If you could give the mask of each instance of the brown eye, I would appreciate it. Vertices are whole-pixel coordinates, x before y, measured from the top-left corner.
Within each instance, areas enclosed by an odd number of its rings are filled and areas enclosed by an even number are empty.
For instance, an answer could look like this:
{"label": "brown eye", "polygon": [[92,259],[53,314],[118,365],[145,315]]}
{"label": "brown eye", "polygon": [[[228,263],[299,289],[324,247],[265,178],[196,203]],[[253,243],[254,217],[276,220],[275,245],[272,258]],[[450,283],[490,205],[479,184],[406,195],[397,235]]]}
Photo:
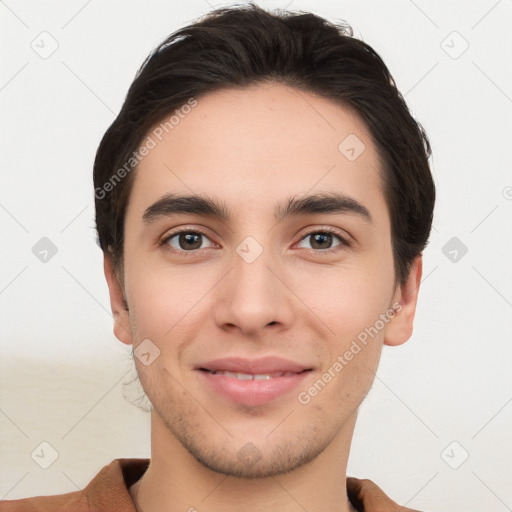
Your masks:
{"label": "brown eye", "polygon": [[324,249],[329,248],[332,244],[333,240],[333,236],[330,234],[319,233],[319,234],[310,235],[311,239],[311,244],[314,249]]}
{"label": "brown eye", "polygon": [[179,252],[187,251],[188,252],[204,248],[203,243],[205,240],[209,240],[204,233],[194,231],[182,231],[171,234],[161,243],[169,245],[173,249]]}
{"label": "brown eye", "polygon": [[[309,248],[318,251],[325,251],[330,249],[334,249],[339,246],[349,246],[348,242],[339,235],[329,230],[322,230],[311,232],[305,235],[301,240],[298,247]],[[310,247],[302,245],[309,240]]]}

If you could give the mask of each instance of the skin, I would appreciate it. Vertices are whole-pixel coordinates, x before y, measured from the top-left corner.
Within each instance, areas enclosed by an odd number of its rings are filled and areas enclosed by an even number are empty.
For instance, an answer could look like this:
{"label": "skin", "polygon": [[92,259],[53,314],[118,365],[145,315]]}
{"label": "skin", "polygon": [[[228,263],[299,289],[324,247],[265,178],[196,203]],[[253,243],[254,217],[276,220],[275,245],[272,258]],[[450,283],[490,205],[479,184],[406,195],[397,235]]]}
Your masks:
{"label": "skin", "polygon": [[[135,358],[140,381],[151,402],[151,463],[145,475],[130,490],[140,512],[199,510],[218,511],[237,510],[242,501],[246,512],[261,510],[354,512],[346,491],[346,467],[358,408],[373,383],[383,344],[400,345],[411,337],[422,268],[421,255],[416,258],[405,286],[395,285],[390,222],[382,185],[379,157],[365,124],[349,110],[330,101],[275,83],[207,94],[139,164],[126,213],[123,282],[116,280],[109,255],[105,255],[105,274],[109,288],[116,338],[137,348],[143,339],[150,339],[161,353],[148,367]],[[298,388],[258,407],[236,404],[207,387],[194,369],[199,362],[225,356],[258,357],[265,355],[281,356],[312,368]],[[276,223],[273,216],[275,206],[293,196],[334,191],[353,197],[370,211],[372,223],[353,213],[323,213],[290,217]],[[161,218],[146,226],[141,218],[145,210],[165,193],[204,194],[223,202],[230,210],[229,221],[196,214],[182,214]],[[357,335],[398,302],[401,309],[307,405],[299,402],[296,395],[314,384],[349,347]],[[159,247],[158,243],[176,228],[199,229],[206,234],[192,256],[176,237]],[[365,151],[352,162],[337,147],[351,133],[364,142]],[[252,236],[264,251],[250,264],[235,251],[246,236]],[[341,244],[335,236],[319,249],[312,235],[331,226],[351,244]],[[236,455],[247,445],[259,456],[249,461]],[[122,308],[124,296],[130,311]]]}

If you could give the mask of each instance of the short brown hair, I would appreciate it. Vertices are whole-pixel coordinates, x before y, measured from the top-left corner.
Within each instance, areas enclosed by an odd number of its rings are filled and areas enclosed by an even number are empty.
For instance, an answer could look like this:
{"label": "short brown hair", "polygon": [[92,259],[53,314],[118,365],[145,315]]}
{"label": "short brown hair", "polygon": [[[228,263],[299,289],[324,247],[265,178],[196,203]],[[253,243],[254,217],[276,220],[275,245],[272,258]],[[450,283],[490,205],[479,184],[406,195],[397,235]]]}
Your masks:
{"label": "short brown hair", "polygon": [[253,4],[246,4],[212,11],[192,24],[176,31],[160,44],[145,60],[130,87],[120,113],[105,133],[98,148],[94,165],[96,225],[101,250],[111,252],[117,276],[123,277],[124,219],[136,165],[134,155],[151,128],[192,99],[222,89],[274,81],[329,99],[356,112],[365,123],[372,136],[381,160],[385,196],[391,221],[391,233],[396,282],[402,284],[406,281],[413,260],[426,246],[432,225],[435,196],[435,188],[428,162],[431,152],[429,141],[421,125],[414,120],[388,69],[378,54],[367,44],[353,37],[351,27],[344,23],[333,23],[311,13],[280,11],[269,12]]}

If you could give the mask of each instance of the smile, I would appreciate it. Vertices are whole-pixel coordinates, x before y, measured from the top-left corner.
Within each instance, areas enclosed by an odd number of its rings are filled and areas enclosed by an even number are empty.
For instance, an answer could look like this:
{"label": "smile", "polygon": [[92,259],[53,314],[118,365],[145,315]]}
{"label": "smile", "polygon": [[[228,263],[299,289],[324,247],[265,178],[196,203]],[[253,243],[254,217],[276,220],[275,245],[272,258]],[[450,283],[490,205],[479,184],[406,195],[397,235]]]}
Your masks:
{"label": "smile", "polygon": [[235,378],[241,380],[266,380],[275,378],[292,376],[296,372],[282,372],[264,373],[256,374],[244,373],[240,373],[228,371],[217,371],[203,370],[209,372],[215,375],[223,375],[228,377]]}
{"label": "smile", "polygon": [[198,364],[195,369],[200,381],[205,387],[207,393],[212,394],[214,399],[220,398],[231,403],[242,404],[250,406],[257,406],[266,404],[279,398],[283,398],[303,382],[306,377],[311,372],[312,368],[289,360],[277,357],[266,357],[255,359],[251,359],[235,357],[228,357]]}

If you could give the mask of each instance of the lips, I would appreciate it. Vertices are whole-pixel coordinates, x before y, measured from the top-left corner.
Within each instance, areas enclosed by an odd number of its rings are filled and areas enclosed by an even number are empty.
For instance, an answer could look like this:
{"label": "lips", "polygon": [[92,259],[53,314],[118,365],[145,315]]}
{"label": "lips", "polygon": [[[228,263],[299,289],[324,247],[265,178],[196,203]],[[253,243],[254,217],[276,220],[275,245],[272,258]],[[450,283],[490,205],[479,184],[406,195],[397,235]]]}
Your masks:
{"label": "lips", "polygon": [[231,357],[206,362],[197,366],[199,377],[208,387],[213,392],[232,402],[253,406],[262,405],[288,393],[299,384],[312,369],[304,365],[278,357],[267,357],[256,359],[248,359]]}
{"label": "lips", "polygon": [[292,376],[297,372],[281,372],[263,373],[253,374],[240,372],[220,371],[216,371],[204,370],[216,375],[222,375],[233,378],[236,378],[240,380],[267,380],[273,378],[281,377],[286,376]]}
{"label": "lips", "polygon": [[198,365],[198,368],[212,372],[222,372],[224,371],[237,373],[256,374],[262,374],[283,373],[288,372],[295,373],[299,373],[310,368],[306,366],[299,364],[289,360],[277,357],[266,357],[255,359],[249,359],[234,357],[218,359]]}

